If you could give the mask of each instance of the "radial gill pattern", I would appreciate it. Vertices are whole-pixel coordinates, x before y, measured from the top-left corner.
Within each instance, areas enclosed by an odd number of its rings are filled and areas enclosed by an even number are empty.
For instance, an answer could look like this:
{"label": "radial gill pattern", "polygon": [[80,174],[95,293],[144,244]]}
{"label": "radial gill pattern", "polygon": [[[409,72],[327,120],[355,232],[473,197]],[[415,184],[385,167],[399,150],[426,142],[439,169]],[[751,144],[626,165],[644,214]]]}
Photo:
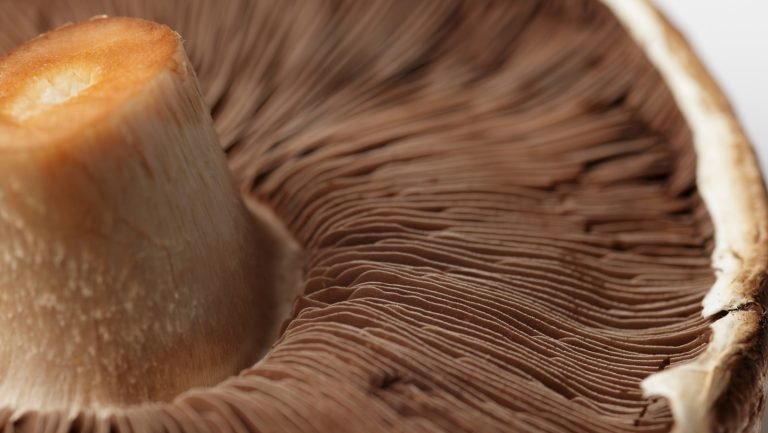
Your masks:
{"label": "radial gill pattern", "polygon": [[102,14],[139,16],[168,24],[184,36],[236,179],[252,197],[270,207],[305,250],[305,288],[280,338],[264,358],[237,377],[209,389],[192,390],[172,402],[150,404],[106,414],[13,414],[9,407],[0,419],[9,431],[144,432],[647,432],[668,431],[673,421],[665,401],[643,398],[638,383],[650,374],[695,357],[709,341],[708,324],[700,315],[700,300],[713,281],[709,260],[713,230],[695,187],[695,162],[690,133],[662,79],[609,11],[595,2],[567,0],[537,1],[344,1],[97,1],[18,2],[3,0],[0,18],[0,52],[59,24]]}

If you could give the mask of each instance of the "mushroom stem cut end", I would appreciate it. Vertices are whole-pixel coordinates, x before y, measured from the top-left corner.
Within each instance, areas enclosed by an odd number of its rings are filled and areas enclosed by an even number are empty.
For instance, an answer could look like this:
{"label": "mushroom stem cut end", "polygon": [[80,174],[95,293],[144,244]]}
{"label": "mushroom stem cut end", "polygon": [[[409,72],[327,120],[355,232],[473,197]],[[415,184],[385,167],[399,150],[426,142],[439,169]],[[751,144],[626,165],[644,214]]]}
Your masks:
{"label": "mushroom stem cut end", "polygon": [[0,324],[0,405],[39,410],[112,407],[168,399],[191,387],[212,385],[254,362],[276,331],[276,287],[279,281],[290,281],[281,260],[288,255],[270,220],[256,220],[243,203],[231,179],[210,118],[179,36],[165,26],[137,19],[101,18],[57,29],[26,43],[0,61]]}

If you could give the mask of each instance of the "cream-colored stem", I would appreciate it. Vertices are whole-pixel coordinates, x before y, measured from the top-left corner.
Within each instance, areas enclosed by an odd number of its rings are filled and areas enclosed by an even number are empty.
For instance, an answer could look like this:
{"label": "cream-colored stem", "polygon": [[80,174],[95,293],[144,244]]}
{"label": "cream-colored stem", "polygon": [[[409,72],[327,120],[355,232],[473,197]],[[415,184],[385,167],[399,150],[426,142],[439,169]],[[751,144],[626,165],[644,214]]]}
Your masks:
{"label": "cream-colored stem", "polygon": [[[0,132],[0,405],[38,409],[116,406],[151,400],[166,400],[191,387],[213,384],[253,362],[261,350],[273,319],[274,298],[269,289],[273,281],[269,236],[253,221],[234,188],[210,118],[178,37],[173,34],[176,46],[158,69],[105,112],[92,115],[88,104],[100,104],[98,92],[109,92],[110,83],[101,83],[96,96],[84,94],[72,110],[81,110],[94,118],[64,134],[22,131],[28,116],[18,115],[19,104],[6,101],[6,117],[16,114],[18,125],[7,122]],[[67,116],[68,106],[35,108],[29,116]],[[131,19],[99,25],[131,27]],[[101,72],[99,63],[88,66],[95,75]],[[21,107],[35,106],[27,100]],[[121,27],[108,32],[128,31]],[[82,122],[77,117],[66,122]]]}

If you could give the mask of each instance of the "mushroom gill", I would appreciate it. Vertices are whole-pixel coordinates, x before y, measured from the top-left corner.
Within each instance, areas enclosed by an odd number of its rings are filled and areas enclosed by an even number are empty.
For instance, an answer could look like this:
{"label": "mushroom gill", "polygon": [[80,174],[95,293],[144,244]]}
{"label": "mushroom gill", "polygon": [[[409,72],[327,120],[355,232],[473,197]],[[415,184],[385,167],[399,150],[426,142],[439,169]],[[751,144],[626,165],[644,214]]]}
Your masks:
{"label": "mushroom gill", "polygon": [[[739,165],[700,145],[708,140],[702,125],[708,117],[680,107],[698,104],[732,119],[716,88],[711,99],[680,98],[693,91],[659,71],[658,51],[678,53],[691,75],[712,86],[680,38],[642,0],[610,1],[563,0],[473,1],[236,1],[213,2],[84,0],[56,2],[2,3],[0,52],[61,24],[98,15],[135,16],[166,24],[183,35],[233,175],[250,207],[262,221],[278,219],[302,249],[303,288],[277,340],[261,359],[235,377],[176,395],[104,408],[51,411],[9,406],[0,412],[0,422],[15,431],[130,432],[563,432],[747,431],[759,418],[765,362],[762,293],[766,254],[765,197],[753,159],[735,124],[725,139],[733,141]],[[637,42],[658,25],[664,46]],[[754,235],[723,253],[723,241],[741,236],[739,229]],[[709,292],[725,297],[702,314],[702,301]],[[643,13],[617,18],[620,3]],[[731,203],[749,204],[751,215]]]}

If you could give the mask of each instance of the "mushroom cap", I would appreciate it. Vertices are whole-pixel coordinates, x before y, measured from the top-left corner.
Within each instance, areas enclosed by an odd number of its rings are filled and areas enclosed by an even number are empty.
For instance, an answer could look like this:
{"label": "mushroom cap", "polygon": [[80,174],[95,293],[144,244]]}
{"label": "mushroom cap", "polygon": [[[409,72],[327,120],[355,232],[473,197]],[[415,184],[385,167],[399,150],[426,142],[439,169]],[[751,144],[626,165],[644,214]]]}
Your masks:
{"label": "mushroom cap", "polygon": [[680,35],[644,0],[565,0],[498,2],[329,1],[119,2],[88,0],[73,4],[36,1],[8,4],[0,20],[0,52],[56,25],[101,14],[138,16],[167,24],[184,36],[234,175],[248,199],[269,206],[305,251],[305,288],[275,345],[257,364],[217,386],[187,391],[169,402],[155,402],[103,412],[47,413],[3,409],[0,422],[20,430],[304,432],[539,431],[745,431],[756,428],[762,406],[765,363],[764,297],[768,223],[765,191],[750,146],[724,97]]}

